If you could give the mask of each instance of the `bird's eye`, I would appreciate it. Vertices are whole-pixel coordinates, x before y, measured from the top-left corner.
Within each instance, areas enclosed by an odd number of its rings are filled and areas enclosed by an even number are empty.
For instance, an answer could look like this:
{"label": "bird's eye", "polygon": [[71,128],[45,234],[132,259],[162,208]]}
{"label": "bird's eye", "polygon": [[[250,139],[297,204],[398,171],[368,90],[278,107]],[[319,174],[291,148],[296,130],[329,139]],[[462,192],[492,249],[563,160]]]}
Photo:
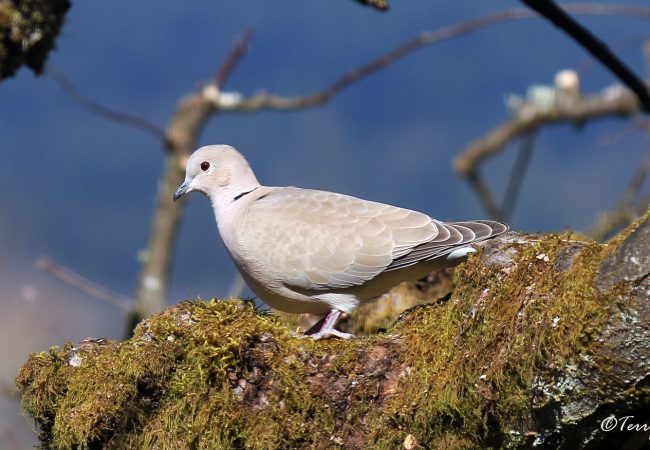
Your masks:
{"label": "bird's eye", "polygon": [[210,163],[206,161],[205,161],[200,164],[200,166],[201,170],[205,172],[206,171],[210,168]]}

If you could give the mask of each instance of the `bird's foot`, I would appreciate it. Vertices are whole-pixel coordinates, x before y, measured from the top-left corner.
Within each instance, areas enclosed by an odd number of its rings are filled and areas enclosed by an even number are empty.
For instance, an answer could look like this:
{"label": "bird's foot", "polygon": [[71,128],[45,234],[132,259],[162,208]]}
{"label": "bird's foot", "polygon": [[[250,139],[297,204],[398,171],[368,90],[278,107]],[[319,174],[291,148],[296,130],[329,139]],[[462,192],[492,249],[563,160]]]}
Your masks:
{"label": "bird's foot", "polygon": [[320,330],[314,333],[310,334],[305,334],[304,337],[306,338],[310,338],[316,341],[318,340],[331,338],[350,339],[355,337],[355,335],[351,333],[346,333],[339,331],[335,329],[331,329],[327,330]]}
{"label": "bird's foot", "polygon": [[345,333],[334,329],[334,326],[338,320],[341,314],[341,311],[335,309],[332,310],[311,328],[307,331],[305,333],[304,337],[313,339],[313,341],[330,338],[334,338],[349,339],[354,337],[354,335],[350,333]]}

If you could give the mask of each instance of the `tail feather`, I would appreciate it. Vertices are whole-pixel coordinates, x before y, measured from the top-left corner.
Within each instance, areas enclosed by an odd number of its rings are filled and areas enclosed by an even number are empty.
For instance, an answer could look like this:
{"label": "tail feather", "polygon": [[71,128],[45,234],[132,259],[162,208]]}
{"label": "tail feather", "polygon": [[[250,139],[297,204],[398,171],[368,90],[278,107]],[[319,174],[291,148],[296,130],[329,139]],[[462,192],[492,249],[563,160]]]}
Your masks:
{"label": "tail feather", "polygon": [[[449,255],[457,250],[467,247],[472,243],[486,240],[497,236],[506,232],[510,229],[506,224],[489,220],[475,220],[477,221],[457,222],[446,223],[434,221],[440,232],[437,238],[429,242],[414,246],[411,251],[394,260],[385,270],[395,270],[404,268],[418,263],[424,261],[429,261]],[[456,254],[464,256],[472,250],[456,252]],[[460,258],[448,258],[451,260],[456,260]],[[440,240],[440,236],[446,237]]]}

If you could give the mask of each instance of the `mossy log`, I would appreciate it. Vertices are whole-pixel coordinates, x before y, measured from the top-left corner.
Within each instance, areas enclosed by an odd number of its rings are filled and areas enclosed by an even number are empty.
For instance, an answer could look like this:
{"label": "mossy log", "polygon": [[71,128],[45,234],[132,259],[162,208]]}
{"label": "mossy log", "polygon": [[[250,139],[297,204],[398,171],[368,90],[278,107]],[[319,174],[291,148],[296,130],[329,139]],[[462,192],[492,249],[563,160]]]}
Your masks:
{"label": "mossy log", "polygon": [[[650,425],[650,222],[648,215],[606,244],[574,240],[571,235],[527,235],[514,232],[491,242],[456,270],[453,296],[409,309],[385,332],[352,340],[315,342],[299,337],[273,315],[256,312],[252,302],[233,301],[185,302],[140,323],[131,339],[121,342],[90,340],[30,356],[17,378],[25,412],[35,419],[43,448],[129,449],[134,448],[176,449],[367,448],[377,449],[420,448],[639,448],[648,444],[649,431],[628,429],[620,422],[628,415],[627,425]],[[602,420],[612,416],[621,419],[613,431],[603,431]]]}

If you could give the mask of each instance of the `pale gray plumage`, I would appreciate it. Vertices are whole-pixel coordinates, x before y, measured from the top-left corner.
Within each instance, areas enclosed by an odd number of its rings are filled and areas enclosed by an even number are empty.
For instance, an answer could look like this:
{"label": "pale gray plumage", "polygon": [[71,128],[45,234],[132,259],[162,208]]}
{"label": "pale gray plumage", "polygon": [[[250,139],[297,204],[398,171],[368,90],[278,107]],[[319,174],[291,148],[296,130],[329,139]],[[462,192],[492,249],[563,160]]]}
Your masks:
{"label": "pale gray plumage", "polygon": [[219,145],[204,147],[196,151],[188,161],[186,180],[175,194],[175,198],[192,190],[204,192],[212,202],[221,236],[234,262],[253,291],[267,304],[283,311],[328,314],[321,329],[317,329],[312,336],[317,339],[331,336],[350,337],[332,328],[341,311],[348,312],[360,304],[375,299],[400,282],[421,277],[436,268],[456,265],[475,249],[468,245],[504,233],[509,228],[504,224],[488,220],[467,222],[443,223],[418,212],[335,193],[291,187],[266,187],[259,184],[244,157],[232,147]]}

